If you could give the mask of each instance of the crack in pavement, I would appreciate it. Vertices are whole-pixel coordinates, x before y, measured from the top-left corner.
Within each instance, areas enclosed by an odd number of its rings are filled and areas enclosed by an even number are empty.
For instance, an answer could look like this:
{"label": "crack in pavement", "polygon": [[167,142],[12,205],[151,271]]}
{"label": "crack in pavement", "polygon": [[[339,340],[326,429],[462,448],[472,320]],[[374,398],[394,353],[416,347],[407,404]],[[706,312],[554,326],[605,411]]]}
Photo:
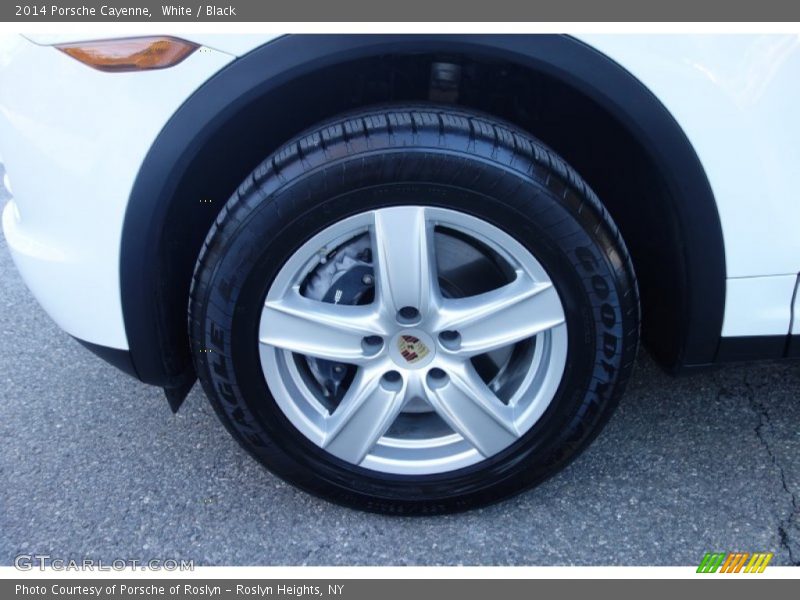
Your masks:
{"label": "crack in pavement", "polygon": [[746,389],[748,402],[751,408],[758,415],[758,423],[754,428],[755,435],[766,451],[772,463],[778,472],[781,485],[785,493],[789,498],[791,510],[787,516],[779,521],[778,532],[781,545],[786,551],[791,565],[800,567],[800,556],[795,557],[792,547],[792,542],[790,533],[795,517],[800,516],[800,503],[796,495],[789,487],[784,469],[775,453],[765,432],[774,434],[774,428],[767,408],[763,401],[758,399],[746,373],[743,378],[743,384]]}

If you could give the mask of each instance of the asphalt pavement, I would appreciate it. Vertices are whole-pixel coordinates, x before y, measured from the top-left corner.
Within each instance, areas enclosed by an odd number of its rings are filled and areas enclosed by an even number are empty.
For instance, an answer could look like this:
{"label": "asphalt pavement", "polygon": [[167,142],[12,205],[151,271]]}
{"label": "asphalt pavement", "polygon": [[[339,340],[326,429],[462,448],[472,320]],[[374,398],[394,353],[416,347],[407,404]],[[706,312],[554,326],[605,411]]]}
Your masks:
{"label": "asphalt pavement", "polygon": [[185,559],[200,565],[429,565],[696,565],[708,551],[772,551],[774,564],[800,564],[800,363],[770,363],[729,366],[678,380],[662,373],[645,352],[618,411],[596,442],[569,468],[535,489],[504,503],[462,514],[424,518],[397,518],[357,512],[313,498],[271,475],[238,447],[221,425],[197,385],[177,416],[170,412],[161,390],[139,383],[96,358],[54,325],[23,285],[3,239],[0,250],[0,564],[12,564],[16,555],[37,553],[65,559]]}

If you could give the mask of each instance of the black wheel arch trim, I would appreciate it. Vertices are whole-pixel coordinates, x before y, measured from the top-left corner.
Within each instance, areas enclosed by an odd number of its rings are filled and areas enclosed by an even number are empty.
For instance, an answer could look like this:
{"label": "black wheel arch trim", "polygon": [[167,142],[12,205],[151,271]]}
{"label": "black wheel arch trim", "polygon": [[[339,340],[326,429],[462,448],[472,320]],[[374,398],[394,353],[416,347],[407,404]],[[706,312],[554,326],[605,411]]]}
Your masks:
{"label": "black wheel arch trim", "polygon": [[122,237],[120,271],[124,320],[133,365],[140,380],[170,388],[181,388],[194,376],[187,335],[181,340],[180,332],[186,329],[185,315],[167,314],[161,296],[169,281],[158,269],[159,253],[165,252],[163,234],[168,207],[193,159],[212,135],[249,102],[299,76],[338,63],[376,55],[430,52],[464,53],[511,61],[555,77],[593,99],[620,121],[661,167],[672,198],[677,199],[679,222],[684,239],[685,289],[683,293],[684,321],[680,348],[671,368],[713,363],[716,358],[724,313],[726,269],[722,231],[715,199],[699,158],[678,123],[656,97],[630,73],[609,58],[573,37],[554,35],[288,35],[272,41],[225,66],[190,96],[162,129],[145,158],[133,186],[125,216]]}
{"label": "black wheel arch trim", "polygon": [[796,358],[800,358],[800,335],[781,335],[746,336],[724,337],[720,340],[717,363],[745,362],[761,360]]}

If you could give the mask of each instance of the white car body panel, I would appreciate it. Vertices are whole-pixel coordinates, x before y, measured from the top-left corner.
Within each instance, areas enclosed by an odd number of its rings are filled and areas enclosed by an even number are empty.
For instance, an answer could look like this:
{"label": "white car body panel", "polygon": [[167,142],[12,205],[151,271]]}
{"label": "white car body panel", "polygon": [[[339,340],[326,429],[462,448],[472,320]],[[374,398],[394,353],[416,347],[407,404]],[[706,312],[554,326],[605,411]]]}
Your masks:
{"label": "white car body panel", "polygon": [[213,50],[198,51],[174,68],[138,73],[104,73],[84,65],[52,47],[36,45],[18,36],[0,37],[0,147],[14,195],[3,211],[3,228],[16,265],[33,294],[60,327],[79,339],[117,349],[128,349],[120,297],[119,264],[120,238],[129,195],[140,166],[158,133],[182,102],[214,73],[232,60],[233,56]]}
{"label": "white car body panel", "polygon": [[625,67],[657,96],[684,130],[703,164],[718,206],[725,246],[727,277],[726,302],[722,335],[727,336],[784,335],[789,332],[794,281],[800,268],[800,203],[796,181],[800,159],[800,114],[796,108],[800,99],[800,37],[796,35],[586,35],[578,37]]}
{"label": "white car body panel", "polygon": [[[93,70],[46,45],[88,38],[70,34],[0,37],[0,153],[4,158],[15,196],[3,213],[3,226],[16,263],[35,296],[63,329],[86,341],[113,348],[127,349],[119,289],[120,236],[128,197],[142,161],[161,128],[194,90],[231,60],[273,39],[275,35],[181,35],[204,48],[173,68],[160,71],[109,74]],[[800,116],[796,108],[800,95],[800,38],[795,35],[592,35],[577,37],[625,67],[658,97],[684,130],[703,164],[718,204],[724,239],[728,278],[723,336],[786,335],[791,327],[792,300],[800,262],[800,204],[794,182],[800,162]]]}
{"label": "white car body panel", "polygon": [[800,100],[800,39],[797,35],[645,36],[590,36],[582,39],[622,65],[655,94],[681,126],[700,158],[717,201],[725,242],[727,273],[728,278],[794,274],[800,270],[800,238],[797,234],[800,210],[796,179],[800,162],[800,115],[796,109]]}
{"label": "white car body panel", "polygon": [[757,327],[758,335],[786,335],[788,332],[792,309],[791,301],[797,279],[797,275],[733,278],[727,280],[726,307],[723,323],[723,337],[752,336],[754,327]]}

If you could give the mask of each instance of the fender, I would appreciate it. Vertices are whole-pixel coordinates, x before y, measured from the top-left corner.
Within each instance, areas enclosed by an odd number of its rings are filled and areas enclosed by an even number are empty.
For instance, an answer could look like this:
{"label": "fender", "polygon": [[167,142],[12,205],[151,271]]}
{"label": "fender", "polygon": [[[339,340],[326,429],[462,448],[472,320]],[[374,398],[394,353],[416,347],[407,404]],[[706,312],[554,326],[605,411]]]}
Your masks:
{"label": "fender", "polygon": [[164,237],[169,208],[180,199],[181,186],[201,152],[240,111],[294,79],[337,64],[371,56],[428,52],[463,54],[512,62],[555,78],[586,95],[617,119],[661,169],[673,203],[683,242],[681,262],[685,284],[680,301],[683,318],[669,361],[672,367],[707,365],[715,361],[724,315],[726,266],[722,233],[716,202],[702,165],[681,127],[653,94],[621,66],[575,38],[552,35],[290,35],[269,42],[223,68],[185,101],[157,137],[142,165],[132,189],[123,227],[120,270],[124,320],[133,365],[141,381],[173,389],[172,407],[176,389],[184,395],[195,378],[188,341],[186,311],[189,284],[186,274],[164,266],[164,257],[174,252],[186,252],[189,261],[194,250],[177,247]]}

